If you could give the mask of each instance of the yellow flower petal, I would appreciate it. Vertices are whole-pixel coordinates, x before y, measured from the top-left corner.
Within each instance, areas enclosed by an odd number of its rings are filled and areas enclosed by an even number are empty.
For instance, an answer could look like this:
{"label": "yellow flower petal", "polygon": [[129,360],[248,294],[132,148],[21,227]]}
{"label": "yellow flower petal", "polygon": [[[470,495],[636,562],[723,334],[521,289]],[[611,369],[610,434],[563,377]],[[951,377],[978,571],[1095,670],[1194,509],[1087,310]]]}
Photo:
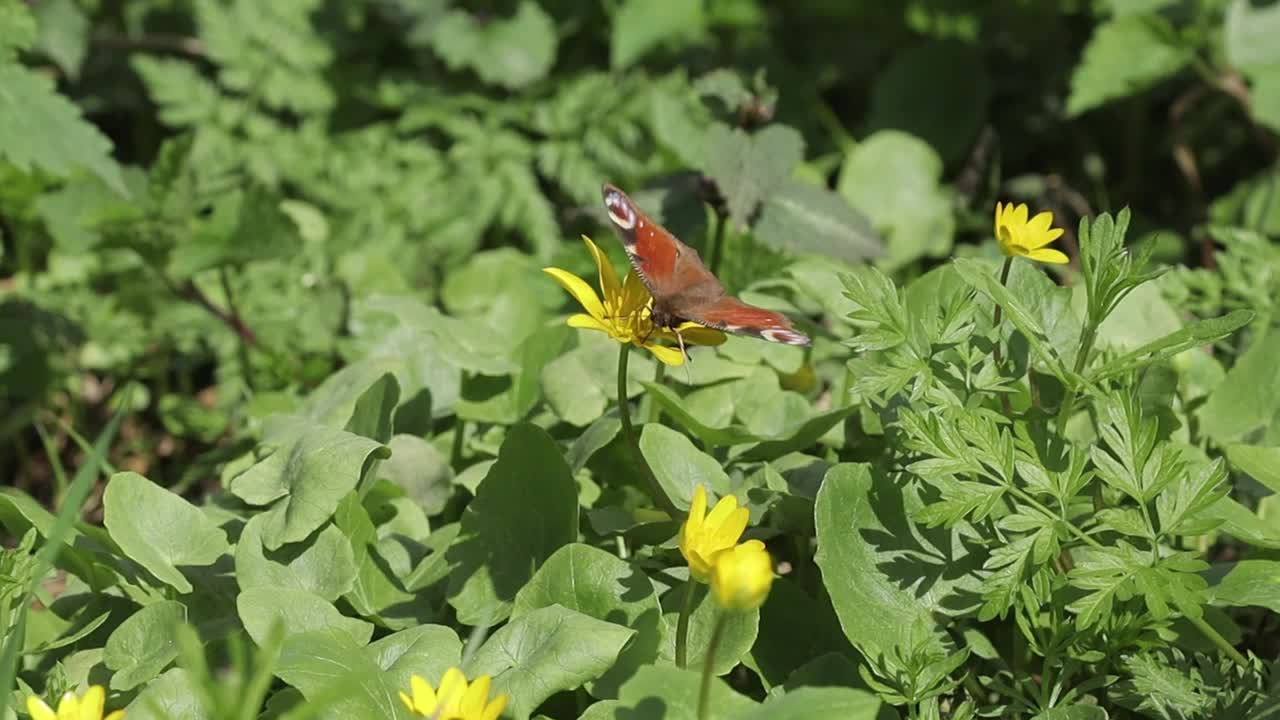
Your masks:
{"label": "yellow flower petal", "polygon": [[656,359],[668,366],[679,366],[683,365],[685,361],[685,357],[679,348],[675,348],[647,342],[641,346],[654,355]]}
{"label": "yellow flower petal", "polygon": [[1030,219],[1027,224],[1028,230],[1037,235],[1043,234],[1051,228],[1053,219],[1053,213],[1046,211],[1042,211]]}
{"label": "yellow flower petal", "polygon": [[652,298],[651,293],[637,274],[633,271],[628,273],[624,280],[619,305],[619,312],[624,315],[628,315],[639,312],[648,306]]}
{"label": "yellow flower petal", "polygon": [[33,720],[57,720],[57,716],[53,710],[40,698],[33,696],[28,696],[26,703],[27,711]]}
{"label": "yellow flower petal", "polygon": [[728,610],[751,610],[759,607],[767,597],[773,578],[772,560],[762,544],[757,541],[750,541],[717,553],[714,558],[710,578],[711,592],[718,604]]}
{"label": "yellow flower petal", "polygon": [[1042,248],[1029,251],[1025,256],[1029,259],[1040,262],[1055,264],[1065,264],[1069,262],[1068,256],[1058,250],[1050,248]]}
{"label": "yellow flower petal", "polygon": [[57,716],[58,720],[80,720],[79,715],[79,700],[72,692],[67,691],[60,699],[57,711]]}
{"label": "yellow flower petal", "polygon": [[726,495],[720,499],[708,515],[705,522],[706,525],[712,528],[716,528],[722,525],[734,512],[738,507],[737,497],[733,495]]}
{"label": "yellow flower petal", "polygon": [[1008,223],[1019,226],[1026,225],[1029,212],[1027,204],[1018,204],[1007,217]]}
{"label": "yellow flower petal", "polygon": [[125,716],[125,710],[117,710],[107,715],[103,720],[123,720]]}
{"label": "yellow flower petal", "polygon": [[102,720],[102,717],[105,705],[105,691],[103,686],[95,685],[90,687],[80,699],[79,715],[77,720]]}
{"label": "yellow flower petal", "polygon": [[479,720],[497,720],[506,706],[508,701],[508,695],[501,694],[491,701],[485,709],[482,715],[480,715]]}
{"label": "yellow flower petal", "polygon": [[438,704],[444,706],[447,712],[456,708],[467,689],[467,681],[462,671],[456,667],[450,667],[446,672],[441,680],[437,697]]}
{"label": "yellow flower petal", "polygon": [[594,317],[603,319],[605,315],[604,307],[594,289],[585,281],[573,274],[559,268],[548,267],[542,269],[575,298],[583,307],[585,311]]}
{"label": "yellow flower petal", "polygon": [[461,699],[458,710],[459,714],[468,719],[478,717],[484,711],[486,702],[490,691],[491,677],[487,675],[483,675],[472,681]]}
{"label": "yellow flower petal", "polygon": [[614,327],[589,315],[578,313],[570,316],[565,323],[571,327],[600,331],[612,335],[614,331]]}
{"label": "yellow flower petal", "polygon": [[1029,234],[1024,240],[1024,245],[1030,249],[1034,249],[1046,246],[1062,235],[1064,231],[1058,228],[1054,228],[1038,234]]}
{"label": "yellow flower petal", "polygon": [[592,256],[597,268],[602,294],[606,301],[610,298],[620,296],[622,292],[622,286],[608,257],[591,239],[583,234],[582,238]]}
{"label": "yellow flower petal", "polygon": [[417,675],[412,675],[410,681],[412,696],[413,708],[422,713],[431,713],[435,711],[438,700],[434,690],[428,681]]}

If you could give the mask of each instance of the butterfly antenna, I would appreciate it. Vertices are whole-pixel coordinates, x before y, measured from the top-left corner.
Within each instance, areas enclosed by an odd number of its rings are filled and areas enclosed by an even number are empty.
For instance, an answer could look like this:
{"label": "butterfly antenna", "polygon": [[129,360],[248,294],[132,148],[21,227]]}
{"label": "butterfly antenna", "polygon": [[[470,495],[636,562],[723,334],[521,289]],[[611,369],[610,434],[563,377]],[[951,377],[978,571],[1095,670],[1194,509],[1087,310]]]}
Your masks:
{"label": "butterfly antenna", "polygon": [[688,365],[691,363],[692,359],[688,353],[684,343],[682,334],[677,327],[672,329],[677,338],[682,355],[686,361],[684,365],[688,384],[692,386],[692,380]]}

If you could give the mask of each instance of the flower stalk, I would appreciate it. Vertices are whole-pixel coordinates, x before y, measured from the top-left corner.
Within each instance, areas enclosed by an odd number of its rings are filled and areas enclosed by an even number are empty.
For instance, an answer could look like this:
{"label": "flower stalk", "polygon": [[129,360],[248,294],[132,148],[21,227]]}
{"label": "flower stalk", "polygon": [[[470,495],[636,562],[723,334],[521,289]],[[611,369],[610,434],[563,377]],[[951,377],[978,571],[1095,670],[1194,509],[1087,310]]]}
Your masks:
{"label": "flower stalk", "polygon": [[684,514],[665,493],[640,449],[630,414],[630,406],[627,394],[628,363],[630,344],[621,342],[618,363],[617,388],[617,400],[622,431],[626,443],[649,486],[649,492],[654,502],[674,519],[682,517]]}
{"label": "flower stalk", "polygon": [[710,698],[712,682],[714,675],[714,667],[715,657],[723,636],[728,615],[724,612],[719,612],[709,642],[704,660],[698,705],[697,720],[707,720],[710,716]]}
{"label": "flower stalk", "polygon": [[675,643],[675,659],[677,667],[683,669],[687,667],[687,644],[690,619],[692,611],[692,599],[697,585],[691,576],[685,586],[681,607],[678,618],[677,631]]}

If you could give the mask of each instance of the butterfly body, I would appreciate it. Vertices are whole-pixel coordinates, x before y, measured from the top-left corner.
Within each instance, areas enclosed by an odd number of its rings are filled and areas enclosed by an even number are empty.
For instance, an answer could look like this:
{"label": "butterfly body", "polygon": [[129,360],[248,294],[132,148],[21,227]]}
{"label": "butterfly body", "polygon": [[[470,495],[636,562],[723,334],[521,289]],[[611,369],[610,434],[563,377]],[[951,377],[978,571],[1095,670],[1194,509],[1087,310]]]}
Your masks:
{"label": "butterfly body", "polygon": [[651,317],[656,326],[673,328],[686,321],[737,334],[748,335],[775,342],[793,345],[810,345],[810,339],[792,327],[791,322],[781,314],[751,305],[728,295],[723,286],[704,264],[696,251],[644,214],[624,192],[609,184],[603,186],[603,198],[610,219],[621,238],[632,267],[654,297]]}

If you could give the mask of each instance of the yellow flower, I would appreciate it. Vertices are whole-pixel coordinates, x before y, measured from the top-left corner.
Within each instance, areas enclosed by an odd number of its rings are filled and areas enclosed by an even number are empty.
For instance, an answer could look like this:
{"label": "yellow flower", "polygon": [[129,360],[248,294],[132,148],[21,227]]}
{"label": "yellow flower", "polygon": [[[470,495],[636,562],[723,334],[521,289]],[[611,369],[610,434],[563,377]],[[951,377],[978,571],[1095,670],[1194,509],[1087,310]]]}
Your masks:
{"label": "yellow flower", "polygon": [[[603,300],[586,281],[560,268],[549,267],[543,269],[582,305],[586,312],[572,315],[566,323],[572,327],[603,331],[619,343],[629,343],[647,350],[668,366],[678,366],[684,363],[685,357],[678,347],[658,344],[658,340],[677,343],[676,333],[669,329],[656,327],[650,318],[652,296],[635,272],[629,272],[621,284],[607,256],[588,237],[582,236],[596,263]],[[718,345],[726,341],[723,332],[685,321],[677,328],[685,344]]]}
{"label": "yellow flower", "polygon": [[1026,204],[1013,205],[997,203],[995,213],[995,234],[1002,252],[1007,256],[1022,256],[1034,261],[1065,265],[1070,260],[1065,254],[1055,249],[1045,247],[1064,233],[1063,229],[1051,227],[1054,219],[1052,213],[1047,211],[1039,213],[1028,221],[1028,209]]}
{"label": "yellow flower", "polygon": [[749,510],[738,507],[736,496],[730,495],[721,498],[711,512],[707,514],[707,495],[704,487],[700,484],[695,488],[688,516],[681,528],[679,544],[680,550],[688,563],[691,577],[700,582],[707,583],[713,557],[719,552],[731,548],[737,543],[749,520]]}
{"label": "yellow flower", "polygon": [[122,720],[125,715],[123,710],[114,711],[104,717],[105,691],[102,686],[93,685],[79,698],[69,690],[61,698],[56,712],[40,698],[31,695],[26,700],[27,711],[33,720]]}
{"label": "yellow flower", "polygon": [[714,558],[710,581],[712,595],[720,606],[729,610],[752,610],[761,606],[769,592],[773,577],[773,563],[762,542],[753,540],[717,553]]}
{"label": "yellow flower", "polygon": [[424,679],[416,675],[410,677],[412,697],[402,691],[398,694],[401,700],[415,716],[430,718],[434,720],[496,720],[507,704],[508,696],[503,693],[488,702],[491,680],[489,675],[482,675],[469,684],[460,668],[452,667],[445,672],[437,691]]}

